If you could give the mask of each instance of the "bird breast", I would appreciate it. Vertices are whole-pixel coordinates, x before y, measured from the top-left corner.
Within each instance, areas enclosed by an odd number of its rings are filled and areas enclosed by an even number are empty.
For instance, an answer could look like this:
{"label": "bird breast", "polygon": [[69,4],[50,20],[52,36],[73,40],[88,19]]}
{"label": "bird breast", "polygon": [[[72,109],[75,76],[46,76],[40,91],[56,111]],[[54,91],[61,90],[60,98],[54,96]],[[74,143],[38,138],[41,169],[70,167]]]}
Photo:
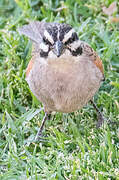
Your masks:
{"label": "bird breast", "polygon": [[33,94],[42,102],[45,107],[46,111],[51,111],[66,112],[66,113],[75,111],[83,107],[94,95],[99,88],[103,76],[101,72],[91,60],[86,57],[80,56],[74,57],[62,55],[61,57],[57,58],[49,58],[47,61],[42,58],[37,58],[34,62],[33,67],[26,79]]}

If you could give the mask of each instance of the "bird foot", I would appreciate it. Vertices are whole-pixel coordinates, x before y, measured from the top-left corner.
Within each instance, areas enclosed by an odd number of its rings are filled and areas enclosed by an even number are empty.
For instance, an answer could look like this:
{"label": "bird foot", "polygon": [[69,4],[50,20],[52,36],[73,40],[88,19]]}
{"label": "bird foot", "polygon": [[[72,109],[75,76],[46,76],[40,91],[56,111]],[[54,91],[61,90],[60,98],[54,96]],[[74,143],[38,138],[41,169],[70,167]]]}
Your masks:
{"label": "bird foot", "polygon": [[44,116],[39,130],[35,138],[35,141],[41,141],[46,139],[44,137],[43,139],[43,134],[42,133],[45,123],[45,121],[50,119],[50,114],[45,113],[45,116]]}
{"label": "bird foot", "polygon": [[41,141],[39,140],[43,139],[43,137],[42,133],[39,133],[39,131],[35,137],[35,141]]}
{"label": "bird foot", "polygon": [[47,140],[47,135],[43,135],[42,132],[40,134],[39,131],[35,137],[35,142],[43,142]]}
{"label": "bird foot", "polygon": [[101,127],[101,126],[104,122],[105,119],[103,115],[97,107],[93,100],[91,100],[91,102],[97,113],[98,121],[96,126],[97,128]]}
{"label": "bird foot", "polygon": [[104,122],[104,117],[102,113],[100,111],[98,114],[98,121],[96,126],[97,128],[101,127]]}

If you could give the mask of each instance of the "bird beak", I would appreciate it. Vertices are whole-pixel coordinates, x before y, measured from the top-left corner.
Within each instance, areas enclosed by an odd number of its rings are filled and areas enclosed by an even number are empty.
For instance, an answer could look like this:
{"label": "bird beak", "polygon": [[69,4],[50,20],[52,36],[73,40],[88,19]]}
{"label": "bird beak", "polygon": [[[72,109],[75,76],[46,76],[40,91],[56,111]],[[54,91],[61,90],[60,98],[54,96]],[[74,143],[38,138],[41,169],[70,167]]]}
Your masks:
{"label": "bird beak", "polygon": [[54,46],[54,50],[53,50],[57,57],[60,57],[63,51],[64,47],[63,43],[59,40],[57,41],[56,42]]}

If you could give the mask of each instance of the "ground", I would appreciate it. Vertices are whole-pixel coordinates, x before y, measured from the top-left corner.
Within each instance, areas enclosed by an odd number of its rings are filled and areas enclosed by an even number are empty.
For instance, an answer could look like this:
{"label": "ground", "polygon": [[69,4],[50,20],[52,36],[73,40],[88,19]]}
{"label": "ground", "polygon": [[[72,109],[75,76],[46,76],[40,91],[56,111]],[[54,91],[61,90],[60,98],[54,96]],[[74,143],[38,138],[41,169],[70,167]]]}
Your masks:
{"label": "ground", "polygon": [[[76,0],[57,1],[51,0],[0,0],[0,180],[41,180],[95,180],[119,180],[119,1],[109,0],[86,0],[82,1]],[[30,59],[31,55],[31,42],[25,37],[19,35],[17,29],[30,21],[43,19],[49,22],[55,21],[68,23],[74,27],[78,34],[80,39],[90,44],[93,49],[98,53],[102,60],[104,66],[105,80],[102,84],[94,99],[99,109],[103,112],[105,119],[104,125],[98,129],[96,127],[97,118],[95,109],[90,103],[81,110],[70,115],[57,113],[46,123],[44,135],[47,135],[46,140],[42,142],[34,142],[34,138],[41,123],[44,113],[43,111],[40,111],[42,104],[38,102],[31,92],[25,80],[25,70]],[[106,14],[104,7],[108,8],[114,1],[117,7],[107,10],[111,15]]]}

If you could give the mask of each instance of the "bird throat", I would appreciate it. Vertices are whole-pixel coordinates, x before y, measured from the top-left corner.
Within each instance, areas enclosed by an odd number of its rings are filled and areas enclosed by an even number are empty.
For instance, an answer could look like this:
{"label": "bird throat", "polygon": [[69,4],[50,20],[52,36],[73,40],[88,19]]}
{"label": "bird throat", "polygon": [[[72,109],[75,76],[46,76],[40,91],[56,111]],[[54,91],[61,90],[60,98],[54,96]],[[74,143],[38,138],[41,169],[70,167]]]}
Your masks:
{"label": "bird throat", "polygon": [[75,58],[75,61],[73,57],[72,59],[70,55],[69,57],[67,56],[68,57],[62,56],[61,58],[55,59],[57,58],[51,59],[49,59],[48,64],[50,67],[52,69],[57,72],[64,73],[68,73],[69,72],[70,73],[74,68],[74,66],[76,66],[78,62],[77,62]]}

